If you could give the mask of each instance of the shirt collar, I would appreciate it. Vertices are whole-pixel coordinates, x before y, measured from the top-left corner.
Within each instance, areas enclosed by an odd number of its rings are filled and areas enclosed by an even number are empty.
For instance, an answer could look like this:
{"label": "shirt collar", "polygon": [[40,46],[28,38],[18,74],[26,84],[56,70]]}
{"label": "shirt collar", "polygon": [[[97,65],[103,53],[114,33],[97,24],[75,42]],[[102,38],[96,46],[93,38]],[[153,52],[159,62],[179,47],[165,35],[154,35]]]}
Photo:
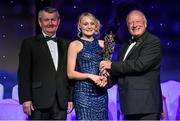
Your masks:
{"label": "shirt collar", "polygon": [[[43,30],[42,33],[44,37],[48,36]],[[56,37],[56,33],[51,37],[54,38]]]}

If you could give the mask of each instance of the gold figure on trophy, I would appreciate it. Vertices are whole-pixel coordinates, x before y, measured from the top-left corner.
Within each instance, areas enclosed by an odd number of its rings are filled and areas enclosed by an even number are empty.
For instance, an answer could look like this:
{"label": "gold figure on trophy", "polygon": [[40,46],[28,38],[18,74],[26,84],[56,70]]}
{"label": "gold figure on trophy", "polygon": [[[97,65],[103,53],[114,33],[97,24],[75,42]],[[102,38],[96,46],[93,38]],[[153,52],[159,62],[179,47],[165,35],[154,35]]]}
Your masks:
{"label": "gold figure on trophy", "polygon": [[[114,51],[115,46],[115,42],[114,37],[115,36],[112,32],[112,31],[104,37],[104,43],[103,56],[103,60],[111,60],[112,59],[112,55]],[[100,72],[101,77],[102,76],[105,76],[106,78],[106,72],[108,71],[104,71]]]}
{"label": "gold figure on trophy", "polygon": [[103,58],[105,60],[111,60],[112,58],[112,54],[114,50],[115,46],[115,42],[114,37],[115,36],[112,32],[111,30],[110,34],[107,34],[104,38],[104,43]]}

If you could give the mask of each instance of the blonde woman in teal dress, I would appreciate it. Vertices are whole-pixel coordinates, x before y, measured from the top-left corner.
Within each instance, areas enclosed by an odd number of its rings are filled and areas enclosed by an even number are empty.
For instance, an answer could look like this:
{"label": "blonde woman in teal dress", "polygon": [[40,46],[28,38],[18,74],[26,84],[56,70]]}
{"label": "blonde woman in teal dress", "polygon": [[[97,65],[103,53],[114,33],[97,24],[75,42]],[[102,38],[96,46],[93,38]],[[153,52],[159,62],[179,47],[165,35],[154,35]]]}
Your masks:
{"label": "blonde woman in teal dress", "polygon": [[67,71],[69,79],[73,81],[75,81],[73,97],[74,97],[74,102],[76,117],[77,120],[108,120],[108,97],[107,90],[105,87],[107,83],[107,79],[101,76],[99,76],[99,64],[102,59],[103,49],[104,45],[104,41],[102,40],[98,40],[93,37],[95,34],[99,34],[100,24],[99,20],[92,14],[90,13],[82,13],[79,18],[78,23],[79,39],[77,40],[72,41],[69,46],[68,53],[68,66]]}

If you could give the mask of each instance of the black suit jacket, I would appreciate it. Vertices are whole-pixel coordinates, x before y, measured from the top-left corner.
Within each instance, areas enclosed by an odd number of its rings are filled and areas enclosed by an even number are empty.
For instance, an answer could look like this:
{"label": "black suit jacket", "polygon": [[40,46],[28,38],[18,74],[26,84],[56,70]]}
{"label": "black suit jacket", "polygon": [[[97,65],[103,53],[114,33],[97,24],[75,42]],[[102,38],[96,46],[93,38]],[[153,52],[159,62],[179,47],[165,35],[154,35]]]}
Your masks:
{"label": "black suit jacket", "polygon": [[67,103],[70,98],[70,88],[69,83],[67,79],[67,52],[68,44],[65,40],[61,39],[57,40],[58,46],[58,53],[59,57],[58,62],[58,68],[56,72],[53,62],[47,43],[44,38],[43,34],[42,33],[37,36],[30,38],[24,40],[21,46],[21,49],[19,55],[18,79],[19,95],[20,102],[21,104],[26,101],[32,101],[33,103],[34,108],[39,109],[47,108],[51,106],[55,98],[56,93],[57,95],[59,104],[62,109],[66,109],[67,107]]}
{"label": "black suit jacket", "polygon": [[121,109],[122,111],[125,115],[130,114],[156,113],[158,113],[162,112],[162,97],[160,85],[160,56],[161,58],[160,39],[146,31],[137,41],[136,45],[133,47],[127,56],[125,61],[123,63],[123,59],[126,51],[129,45],[127,44],[122,45],[117,62],[113,62],[111,66],[111,74],[113,77],[118,77],[118,81],[120,98]]}

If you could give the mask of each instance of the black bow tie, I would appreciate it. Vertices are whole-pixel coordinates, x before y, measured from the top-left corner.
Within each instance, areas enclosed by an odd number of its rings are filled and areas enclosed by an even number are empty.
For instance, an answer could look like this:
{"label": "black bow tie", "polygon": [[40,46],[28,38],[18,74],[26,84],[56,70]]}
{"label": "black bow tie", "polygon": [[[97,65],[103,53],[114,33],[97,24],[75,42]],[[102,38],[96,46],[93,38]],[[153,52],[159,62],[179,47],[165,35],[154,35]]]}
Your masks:
{"label": "black bow tie", "polygon": [[56,37],[52,37],[46,36],[45,39],[47,41],[51,40],[55,42],[57,42],[58,38]]}
{"label": "black bow tie", "polygon": [[138,41],[138,38],[134,38],[129,40],[130,42],[130,44]]}

